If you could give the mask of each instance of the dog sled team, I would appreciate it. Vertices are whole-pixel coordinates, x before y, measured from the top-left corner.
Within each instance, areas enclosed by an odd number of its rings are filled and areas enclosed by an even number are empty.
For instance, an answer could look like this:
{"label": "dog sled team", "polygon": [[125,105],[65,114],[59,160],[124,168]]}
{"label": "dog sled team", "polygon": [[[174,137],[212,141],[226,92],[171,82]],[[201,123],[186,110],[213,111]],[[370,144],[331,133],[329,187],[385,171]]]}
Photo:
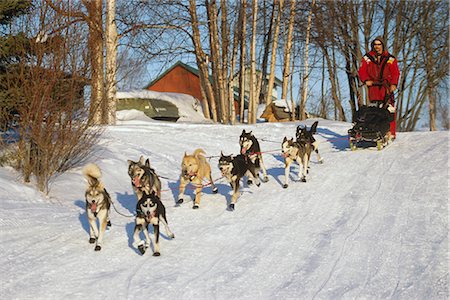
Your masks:
{"label": "dog sled team", "polygon": [[[159,238],[160,234],[160,223],[164,226],[167,237],[172,239],[175,237],[168,225],[165,207],[161,200],[161,182],[155,171],[150,165],[150,161],[142,156],[137,162],[128,159],[128,174],[130,178],[132,187],[137,197],[133,241],[133,245],[142,255],[153,243],[153,256],[160,256]],[[251,131],[247,133],[244,129],[239,137],[240,155],[225,155],[221,152],[218,162],[218,167],[223,178],[227,180],[233,190],[228,210],[234,211],[240,193],[240,181],[246,176],[248,185],[254,184],[258,187],[269,180],[263,160],[262,152],[258,141]],[[97,165],[90,163],[85,166],[82,172],[87,181],[88,185],[85,192],[86,210],[90,228],[89,243],[95,244],[95,252],[102,249],[103,239],[106,228],[111,225],[109,218],[110,209],[113,203],[109,194],[101,180],[101,171]],[[306,182],[311,154],[315,152],[319,163],[324,162],[318,151],[318,143],[314,138],[317,129],[318,121],[315,121],[309,130],[306,126],[299,125],[296,130],[296,139],[284,137],[281,146],[281,153],[285,163],[285,180],[282,187],[287,189],[291,166],[294,161],[299,165],[298,177],[302,182]],[[190,184],[195,187],[195,197],[192,208],[197,210],[200,206],[202,189],[209,184],[213,192],[217,194],[218,190],[211,175],[211,166],[203,149],[197,149],[191,154],[184,153],[182,160],[178,198],[175,205],[179,206],[184,203],[186,185]],[[149,225],[153,225],[154,241],[152,244],[148,229]],[[141,231],[145,239],[141,240]],[[206,180],[207,184],[202,183]],[[98,218],[99,228],[97,225]]]}

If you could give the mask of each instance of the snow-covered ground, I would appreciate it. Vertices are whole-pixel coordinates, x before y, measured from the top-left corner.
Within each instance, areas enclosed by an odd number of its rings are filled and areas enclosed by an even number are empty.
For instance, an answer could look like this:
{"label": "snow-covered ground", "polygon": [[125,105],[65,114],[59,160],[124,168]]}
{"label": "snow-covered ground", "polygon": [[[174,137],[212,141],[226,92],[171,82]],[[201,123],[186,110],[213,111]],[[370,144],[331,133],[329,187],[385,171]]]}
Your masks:
{"label": "snow-covered ground", "polygon": [[[111,210],[112,228],[106,232],[102,251],[96,253],[88,240],[88,224],[84,208],[85,181],[81,174],[82,165],[58,177],[52,182],[50,196],[45,198],[32,187],[20,183],[20,179],[10,168],[0,168],[1,282],[0,294],[2,299],[448,299],[449,285],[448,236],[449,162],[449,132],[423,132],[399,133],[396,142],[382,151],[365,150],[350,152],[345,135],[351,124],[320,120],[317,136],[325,164],[318,164],[314,155],[307,183],[298,182],[296,175],[291,176],[289,188],[283,190],[284,167],[279,146],[284,136],[294,136],[297,123],[263,123],[237,126],[151,122],[127,118],[118,125],[107,128],[90,161],[98,164],[103,172],[103,180],[120,214]],[[245,184],[234,212],[226,211],[231,189],[223,179],[217,181],[219,193],[213,195],[209,187],[204,189],[200,209],[193,211],[191,201],[175,208],[181,159],[186,150],[189,154],[201,146],[209,157],[239,152],[238,139],[243,129],[251,130],[260,141],[270,181],[258,187]],[[126,216],[134,213],[136,200],[127,172],[127,159],[137,160],[141,154],[150,159],[151,163],[161,177],[163,187],[162,198],[175,239],[160,239],[161,257],[153,257],[150,250],[142,257],[132,246],[133,218]],[[216,156],[210,159],[214,178],[220,178]],[[193,190],[189,189],[188,194],[193,198]],[[305,122],[310,126],[314,120]]]}

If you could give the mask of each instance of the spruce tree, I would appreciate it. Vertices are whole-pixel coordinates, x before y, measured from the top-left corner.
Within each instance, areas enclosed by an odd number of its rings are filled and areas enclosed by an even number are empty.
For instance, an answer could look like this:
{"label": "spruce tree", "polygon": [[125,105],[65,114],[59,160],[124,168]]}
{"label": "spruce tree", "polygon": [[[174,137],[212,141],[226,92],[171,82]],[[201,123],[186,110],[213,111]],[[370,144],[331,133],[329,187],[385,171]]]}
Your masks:
{"label": "spruce tree", "polygon": [[15,32],[12,25],[15,20],[28,12],[32,5],[31,0],[1,0],[0,3],[0,129],[7,129],[19,103],[19,98],[15,96],[17,92],[14,87],[14,79],[16,67],[20,60],[25,57],[27,52],[29,52],[29,41],[24,32]]}

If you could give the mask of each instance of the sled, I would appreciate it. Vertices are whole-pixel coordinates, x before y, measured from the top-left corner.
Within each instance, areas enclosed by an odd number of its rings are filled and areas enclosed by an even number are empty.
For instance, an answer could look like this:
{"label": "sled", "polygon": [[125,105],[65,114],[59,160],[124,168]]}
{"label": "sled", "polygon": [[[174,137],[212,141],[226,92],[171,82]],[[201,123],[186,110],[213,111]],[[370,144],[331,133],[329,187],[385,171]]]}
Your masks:
{"label": "sled", "polygon": [[354,151],[361,148],[369,148],[376,147],[377,150],[382,150],[391,142],[390,127],[390,122],[392,121],[393,115],[385,108],[361,106],[356,115],[356,122],[352,128],[348,130],[349,145],[351,150]]}

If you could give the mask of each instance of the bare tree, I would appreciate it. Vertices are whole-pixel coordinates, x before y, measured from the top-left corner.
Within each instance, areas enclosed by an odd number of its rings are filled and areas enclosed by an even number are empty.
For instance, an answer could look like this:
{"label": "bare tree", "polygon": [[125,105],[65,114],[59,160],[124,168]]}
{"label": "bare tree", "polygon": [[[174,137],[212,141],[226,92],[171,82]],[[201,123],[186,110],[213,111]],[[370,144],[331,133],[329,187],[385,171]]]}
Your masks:
{"label": "bare tree", "polygon": [[[275,23],[275,28],[272,45],[271,52],[270,68],[269,75],[269,80],[267,86],[267,92],[266,105],[269,105],[272,101],[272,95],[274,83],[275,76],[275,72],[276,54],[278,46],[278,41],[280,28],[282,11],[283,7],[283,0],[274,0],[273,8],[274,12],[277,11],[277,17]],[[278,9],[275,8],[278,7]]]}
{"label": "bare tree", "polygon": [[116,122],[116,104],[117,82],[116,78],[117,64],[117,50],[118,44],[117,29],[115,21],[115,13],[116,9],[115,0],[109,0],[105,2],[107,6],[106,29],[106,75],[106,100],[107,106],[106,110],[107,114],[107,118],[106,123],[113,126]]}
{"label": "bare tree", "polygon": [[248,123],[252,124],[256,123],[257,105],[257,90],[256,67],[256,39],[257,31],[256,33],[257,13],[258,9],[257,0],[252,0],[252,38],[250,48],[250,94],[249,98],[248,119]]}
{"label": "bare tree", "polygon": [[308,16],[308,23],[306,33],[305,51],[304,58],[304,72],[302,88],[302,95],[299,107],[300,107],[299,116],[299,120],[304,120],[306,117],[306,109],[305,109],[308,91],[309,71],[308,55],[309,53],[309,43],[311,27],[313,11],[315,3],[315,0],[312,0],[312,2],[310,12]]}
{"label": "bare tree", "polygon": [[290,0],[290,10],[288,28],[286,35],[286,41],[284,50],[283,71],[283,76],[282,91],[281,98],[287,100],[288,84],[291,79],[290,68],[291,54],[292,42],[293,30],[295,14],[295,8],[296,0]]}

